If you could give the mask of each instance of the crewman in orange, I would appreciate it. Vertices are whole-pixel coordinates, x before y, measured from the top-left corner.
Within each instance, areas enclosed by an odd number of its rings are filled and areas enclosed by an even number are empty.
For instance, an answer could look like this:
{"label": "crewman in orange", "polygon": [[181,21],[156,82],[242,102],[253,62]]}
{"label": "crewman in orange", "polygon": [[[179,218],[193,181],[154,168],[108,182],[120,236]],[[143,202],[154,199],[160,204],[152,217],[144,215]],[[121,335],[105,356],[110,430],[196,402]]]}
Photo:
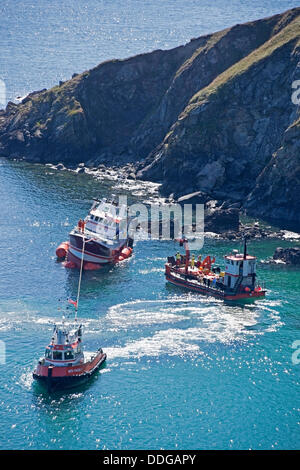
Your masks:
{"label": "crewman in orange", "polygon": [[82,230],[82,226],[83,222],[81,218],[80,218],[78,222],[78,231],[81,232]]}

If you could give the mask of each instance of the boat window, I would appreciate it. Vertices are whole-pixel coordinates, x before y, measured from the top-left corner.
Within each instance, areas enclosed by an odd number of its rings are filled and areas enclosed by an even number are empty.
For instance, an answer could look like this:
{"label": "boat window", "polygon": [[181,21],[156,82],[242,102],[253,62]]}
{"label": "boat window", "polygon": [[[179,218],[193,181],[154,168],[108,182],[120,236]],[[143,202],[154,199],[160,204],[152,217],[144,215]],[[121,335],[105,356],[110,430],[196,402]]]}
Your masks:
{"label": "boat window", "polygon": [[65,360],[73,360],[74,358],[74,356],[73,351],[65,351],[64,356]]}
{"label": "boat window", "polygon": [[52,359],[52,351],[50,349],[46,349],[45,353],[45,357],[48,359]]}
{"label": "boat window", "polygon": [[62,360],[62,352],[60,351],[53,351],[53,360]]}
{"label": "boat window", "polygon": [[92,214],[91,216],[91,220],[94,220],[94,216]]}
{"label": "boat window", "polygon": [[99,218],[98,216],[95,216],[95,220],[96,222],[100,219]]}

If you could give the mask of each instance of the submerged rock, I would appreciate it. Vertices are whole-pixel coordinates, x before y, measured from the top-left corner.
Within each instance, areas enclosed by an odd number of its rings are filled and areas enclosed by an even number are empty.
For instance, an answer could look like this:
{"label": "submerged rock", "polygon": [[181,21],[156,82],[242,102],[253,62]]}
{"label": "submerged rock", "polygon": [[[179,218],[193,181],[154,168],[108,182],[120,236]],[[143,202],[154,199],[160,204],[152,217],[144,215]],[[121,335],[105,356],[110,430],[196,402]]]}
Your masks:
{"label": "submerged rock", "polygon": [[233,232],[239,232],[239,208],[232,208],[224,209],[221,207],[216,208],[208,208],[205,212],[205,232],[214,232],[220,234],[230,231]]}
{"label": "submerged rock", "polygon": [[286,248],[278,247],[275,251],[274,255],[273,256],[273,260],[280,260],[288,264],[296,265],[300,265],[300,247],[290,247]]}

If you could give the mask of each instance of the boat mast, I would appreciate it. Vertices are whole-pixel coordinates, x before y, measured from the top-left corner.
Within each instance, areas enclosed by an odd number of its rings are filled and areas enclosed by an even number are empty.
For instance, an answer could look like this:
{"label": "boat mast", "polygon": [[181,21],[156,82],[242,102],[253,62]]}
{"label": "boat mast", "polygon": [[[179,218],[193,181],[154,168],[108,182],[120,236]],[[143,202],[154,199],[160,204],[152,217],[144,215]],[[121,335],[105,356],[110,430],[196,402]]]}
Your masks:
{"label": "boat mast", "polygon": [[244,259],[247,259],[247,238],[245,235],[244,240]]}

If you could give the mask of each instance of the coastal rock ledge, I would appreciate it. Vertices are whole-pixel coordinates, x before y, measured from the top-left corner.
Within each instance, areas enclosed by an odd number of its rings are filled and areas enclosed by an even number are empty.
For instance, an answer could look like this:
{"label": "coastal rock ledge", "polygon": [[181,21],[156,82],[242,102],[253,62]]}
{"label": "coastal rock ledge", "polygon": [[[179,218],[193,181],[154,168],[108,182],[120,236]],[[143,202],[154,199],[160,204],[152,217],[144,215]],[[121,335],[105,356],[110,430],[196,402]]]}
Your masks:
{"label": "coastal rock ledge", "polygon": [[296,265],[300,265],[300,248],[298,247],[290,247],[286,248],[278,247],[275,251],[274,255],[273,256],[273,260],[279,260],[284,262],[287,264]]}
{"label": "coastal rock ledge", "polygon": [[19,105],[9,102],[5,110],[0,111],[0,155],[9,158],[71,166],[82,163],[87,167],[132,165],[131,177],[161,183],[161,194],[166,197],[172,196],[177,199],[184,195],[194,193],[205,194],[205,199],[237,203],[250,215],[268,220],[278,220],[280,225],[296,230],[300,229],[300,119],[298,95],[292,100],[293,86],[300,78],[300,7],[268,18],[238,25],[191,40],[188,44],[165,51],[159,50],[122,60],[107,61],[50,89],[31,93]]}

